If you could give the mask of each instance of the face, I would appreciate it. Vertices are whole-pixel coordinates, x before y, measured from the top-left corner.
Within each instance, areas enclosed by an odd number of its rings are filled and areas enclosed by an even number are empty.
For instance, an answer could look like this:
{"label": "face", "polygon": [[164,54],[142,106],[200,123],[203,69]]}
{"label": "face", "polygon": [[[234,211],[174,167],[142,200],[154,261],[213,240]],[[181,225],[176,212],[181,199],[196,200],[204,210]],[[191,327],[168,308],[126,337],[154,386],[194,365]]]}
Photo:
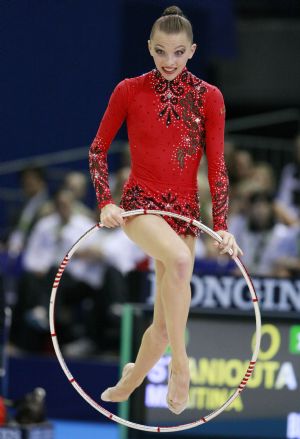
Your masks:
{"label": "face", "polygon": [[184,68],[188,60],[191,59],[196,49],[196,44],[192,44],[188,38],[186,33],[184,32],[173,34],[167,34],[158,30],[154,34],[151,40],[148,41],[148,45],[150,53],[154,60],[155,66],[164,78],[168,80],[173,80]]}
{"label": "face", "polygon": [[270,202],[264,200],[260,200],[253,203],[251,207],[250,214],[253,223],[262,228],[263,228],[268,225],[273,214],[273,204]]}
{"label": "face", "polygon": [[67,223],[69,220],[71,216],[73,208],[73,198],[72,194],[62,192],[62,193],[58,194],[56,200],[56,210],[57,212],[60,216],[63,222]]}
{"label": "face", "polygon": [[31,197],[35,195],[41,190],[44,188],[44,184],[43,180],[33,172],[26,172],[22,177],[22,183],[23,189],[26,195],[26,196]]}

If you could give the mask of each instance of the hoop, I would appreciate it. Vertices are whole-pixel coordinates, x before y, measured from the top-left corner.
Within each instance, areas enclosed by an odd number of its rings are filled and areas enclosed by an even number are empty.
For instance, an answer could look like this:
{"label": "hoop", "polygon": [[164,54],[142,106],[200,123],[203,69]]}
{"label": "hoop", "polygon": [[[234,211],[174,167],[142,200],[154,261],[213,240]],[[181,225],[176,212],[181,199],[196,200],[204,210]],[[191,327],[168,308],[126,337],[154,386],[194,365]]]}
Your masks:
{"label": "hoop", "polygon": [[[199,426],[213,419],[225,410],[240,394],[244,389],[253,372],[259,352],[261,337],[261,319],[257,296],[251,279],[245,267],[238,257],[233,258],[236,264],[240,270],[248,286],[252,300],[255,313],[256,333],[255,345],[251,360],[240,384],[235,391],[221,407],[207,415],[193,422],[176,426],[149,426],[132,422],[124,419],[108,411],[95,401],[82,389],[73,376],[67,366],[63,357],[57,340],[57,336],[55,330],[55,303],[57,291],[60,281],[66,267],[72,256],[81,243],[85,239],[104,225],[98,223],[80,237],[71,248],[64,258],[60,265],[53,284],[50,301],[49,315],[51,336],[55,352],[60,365],[69,381],[82,398],[94,408],[108,418],[118,423],[134,429],[151,432],[173,432],[185,430]],[[152,214],[173,217],[186,222],[195,226],[219,242],[222,242],[222,238],[215,232],[200,222],[181,215],[165,211],[153,210],[139,209],[121,213],[123,217],[145,214]],[[229,251],[230,255],[232,255],[232,250]]]}

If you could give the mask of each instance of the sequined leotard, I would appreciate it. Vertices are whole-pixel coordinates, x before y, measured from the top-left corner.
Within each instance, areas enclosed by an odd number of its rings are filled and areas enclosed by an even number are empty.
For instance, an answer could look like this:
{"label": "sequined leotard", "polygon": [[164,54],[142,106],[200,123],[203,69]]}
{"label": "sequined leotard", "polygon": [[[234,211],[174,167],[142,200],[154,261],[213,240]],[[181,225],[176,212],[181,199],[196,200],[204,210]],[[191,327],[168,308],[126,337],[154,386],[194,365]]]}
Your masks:
{"label": "sequined leotard", "polygon": [[[198,78],[188,71],[186,67],[174,80],[168,81],[155,69],[138,77],[123,80],[116,87],[112,94],[96,135],[91,145],[89,154],[90,170],[100,209],[113,202],[108,182],[107,151],[122,123],[126,118],[131,157],[131,173],[124,187],[120,205],[125,211],[141,208],[172,211],[197,220],[200,216],[199,199],[197,189],[197,172],[202,155],[206,153],[208,166],[208,177],[212,199],[213,230],[227,230],[228,190],[228,180],[224,158],[224,131],[225,109],[222,94],[217,88]],[[178,234],[198,235],[199,231],[196,227],[170,217],[164,218]]]}

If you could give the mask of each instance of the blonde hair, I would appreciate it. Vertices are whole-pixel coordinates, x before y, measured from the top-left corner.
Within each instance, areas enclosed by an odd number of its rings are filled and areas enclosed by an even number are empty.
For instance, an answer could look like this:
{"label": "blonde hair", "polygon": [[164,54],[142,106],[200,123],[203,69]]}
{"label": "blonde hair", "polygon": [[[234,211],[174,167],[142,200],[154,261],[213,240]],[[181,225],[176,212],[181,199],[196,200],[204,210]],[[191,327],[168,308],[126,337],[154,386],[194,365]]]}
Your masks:
{"label": "blonde hair", "polygon": [[192,26],[190,22],[184,15],[181,9],[176,6],[170,6],[164,10],[162,16],[157,19],[154,23],[152,27],[150,35],[150,39],[152,39],[154,34],[156,30],[170,34],[174,34],[182,32],[186,33],[189,40],[193,43],[193,33]]}

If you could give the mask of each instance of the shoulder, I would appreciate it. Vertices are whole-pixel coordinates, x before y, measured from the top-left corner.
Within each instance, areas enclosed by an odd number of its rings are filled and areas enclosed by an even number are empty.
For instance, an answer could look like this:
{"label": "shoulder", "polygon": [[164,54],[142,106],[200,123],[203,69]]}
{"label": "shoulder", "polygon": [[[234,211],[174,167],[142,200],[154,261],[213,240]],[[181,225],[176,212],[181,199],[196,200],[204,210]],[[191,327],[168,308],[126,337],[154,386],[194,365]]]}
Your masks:
{"label": "shoulder", "polygon": [[95,226],[96,223],[92,221],[89,217],[82,213],[74,213],[71,218],[71,222],[74,227],[76,227],[81,228],[79,229],[85,228],[85,229],[89,227]]}
{"label": "shoulder", "polygon": [[281,223],[277,223],[275,227],[275,232],[279,239],[280,238],[290,240],[296,244],[300,229],[298,225],[290,226],[285,225]]}
{"label": "shoulder", "polygon": [[39,232],[47,231],[53,229],[58,224],[59,220],[58,215],[55,213],[54,213],[44,217],[37,221],[37,222],[34,228],[33,229],[32,233]]}
{"label": "shoulder", "polygon": [[247,221],[245,216],[241,214],[234,214],[236,215],[232,215],[229,219],[229,231],[235,235],[239,235],[247,229]]}
{"label": "shoulder", "polygon": [[151,78],[153,74],[153,70],[138,76],[126,78],[121,81],[116,85],[115,89],[120,89],[127,92],[128,93],[133,92],[144,86]]}
{"label": "shoulder", "polygon": [[216,86],[205,81],[203,81],[203,85],[206,89],[206,100],[213,103],[219,103],[224,101],[223,95],[220,89]]}
{"label": "shoulder", "polygon": [[193,74],[192,72],[188,71],[186,73],[187,77],[185,79],[186,82],[193,87],[198,90],[202,94],[206,94],[214,96],[214,95],[218,95],[222,96],[222,92],[221,91],[217,86],[206,81]]}
{"label": "shoulder", "polygon": [[224,100],[223,95],[221,91],[217,86],[206,81],[198,77],[189,71],[187,71],[187,80],[186,78],[187,83],[198,91],[200,95],[201,100],[203,100],[206,107],[212,107],[216,105],[218,108],[220,106],[224,107]]}
{"label": "shoulder", "polygon": [[132,97],[136,95],[140,91],[144,89],[146,83],[148,83],[151,72],[149,72],[142,75],[121,80],[115,87],[113,91],[111,96],[111,100],[116,100],[121,103],[127,105],[131,102]]}

